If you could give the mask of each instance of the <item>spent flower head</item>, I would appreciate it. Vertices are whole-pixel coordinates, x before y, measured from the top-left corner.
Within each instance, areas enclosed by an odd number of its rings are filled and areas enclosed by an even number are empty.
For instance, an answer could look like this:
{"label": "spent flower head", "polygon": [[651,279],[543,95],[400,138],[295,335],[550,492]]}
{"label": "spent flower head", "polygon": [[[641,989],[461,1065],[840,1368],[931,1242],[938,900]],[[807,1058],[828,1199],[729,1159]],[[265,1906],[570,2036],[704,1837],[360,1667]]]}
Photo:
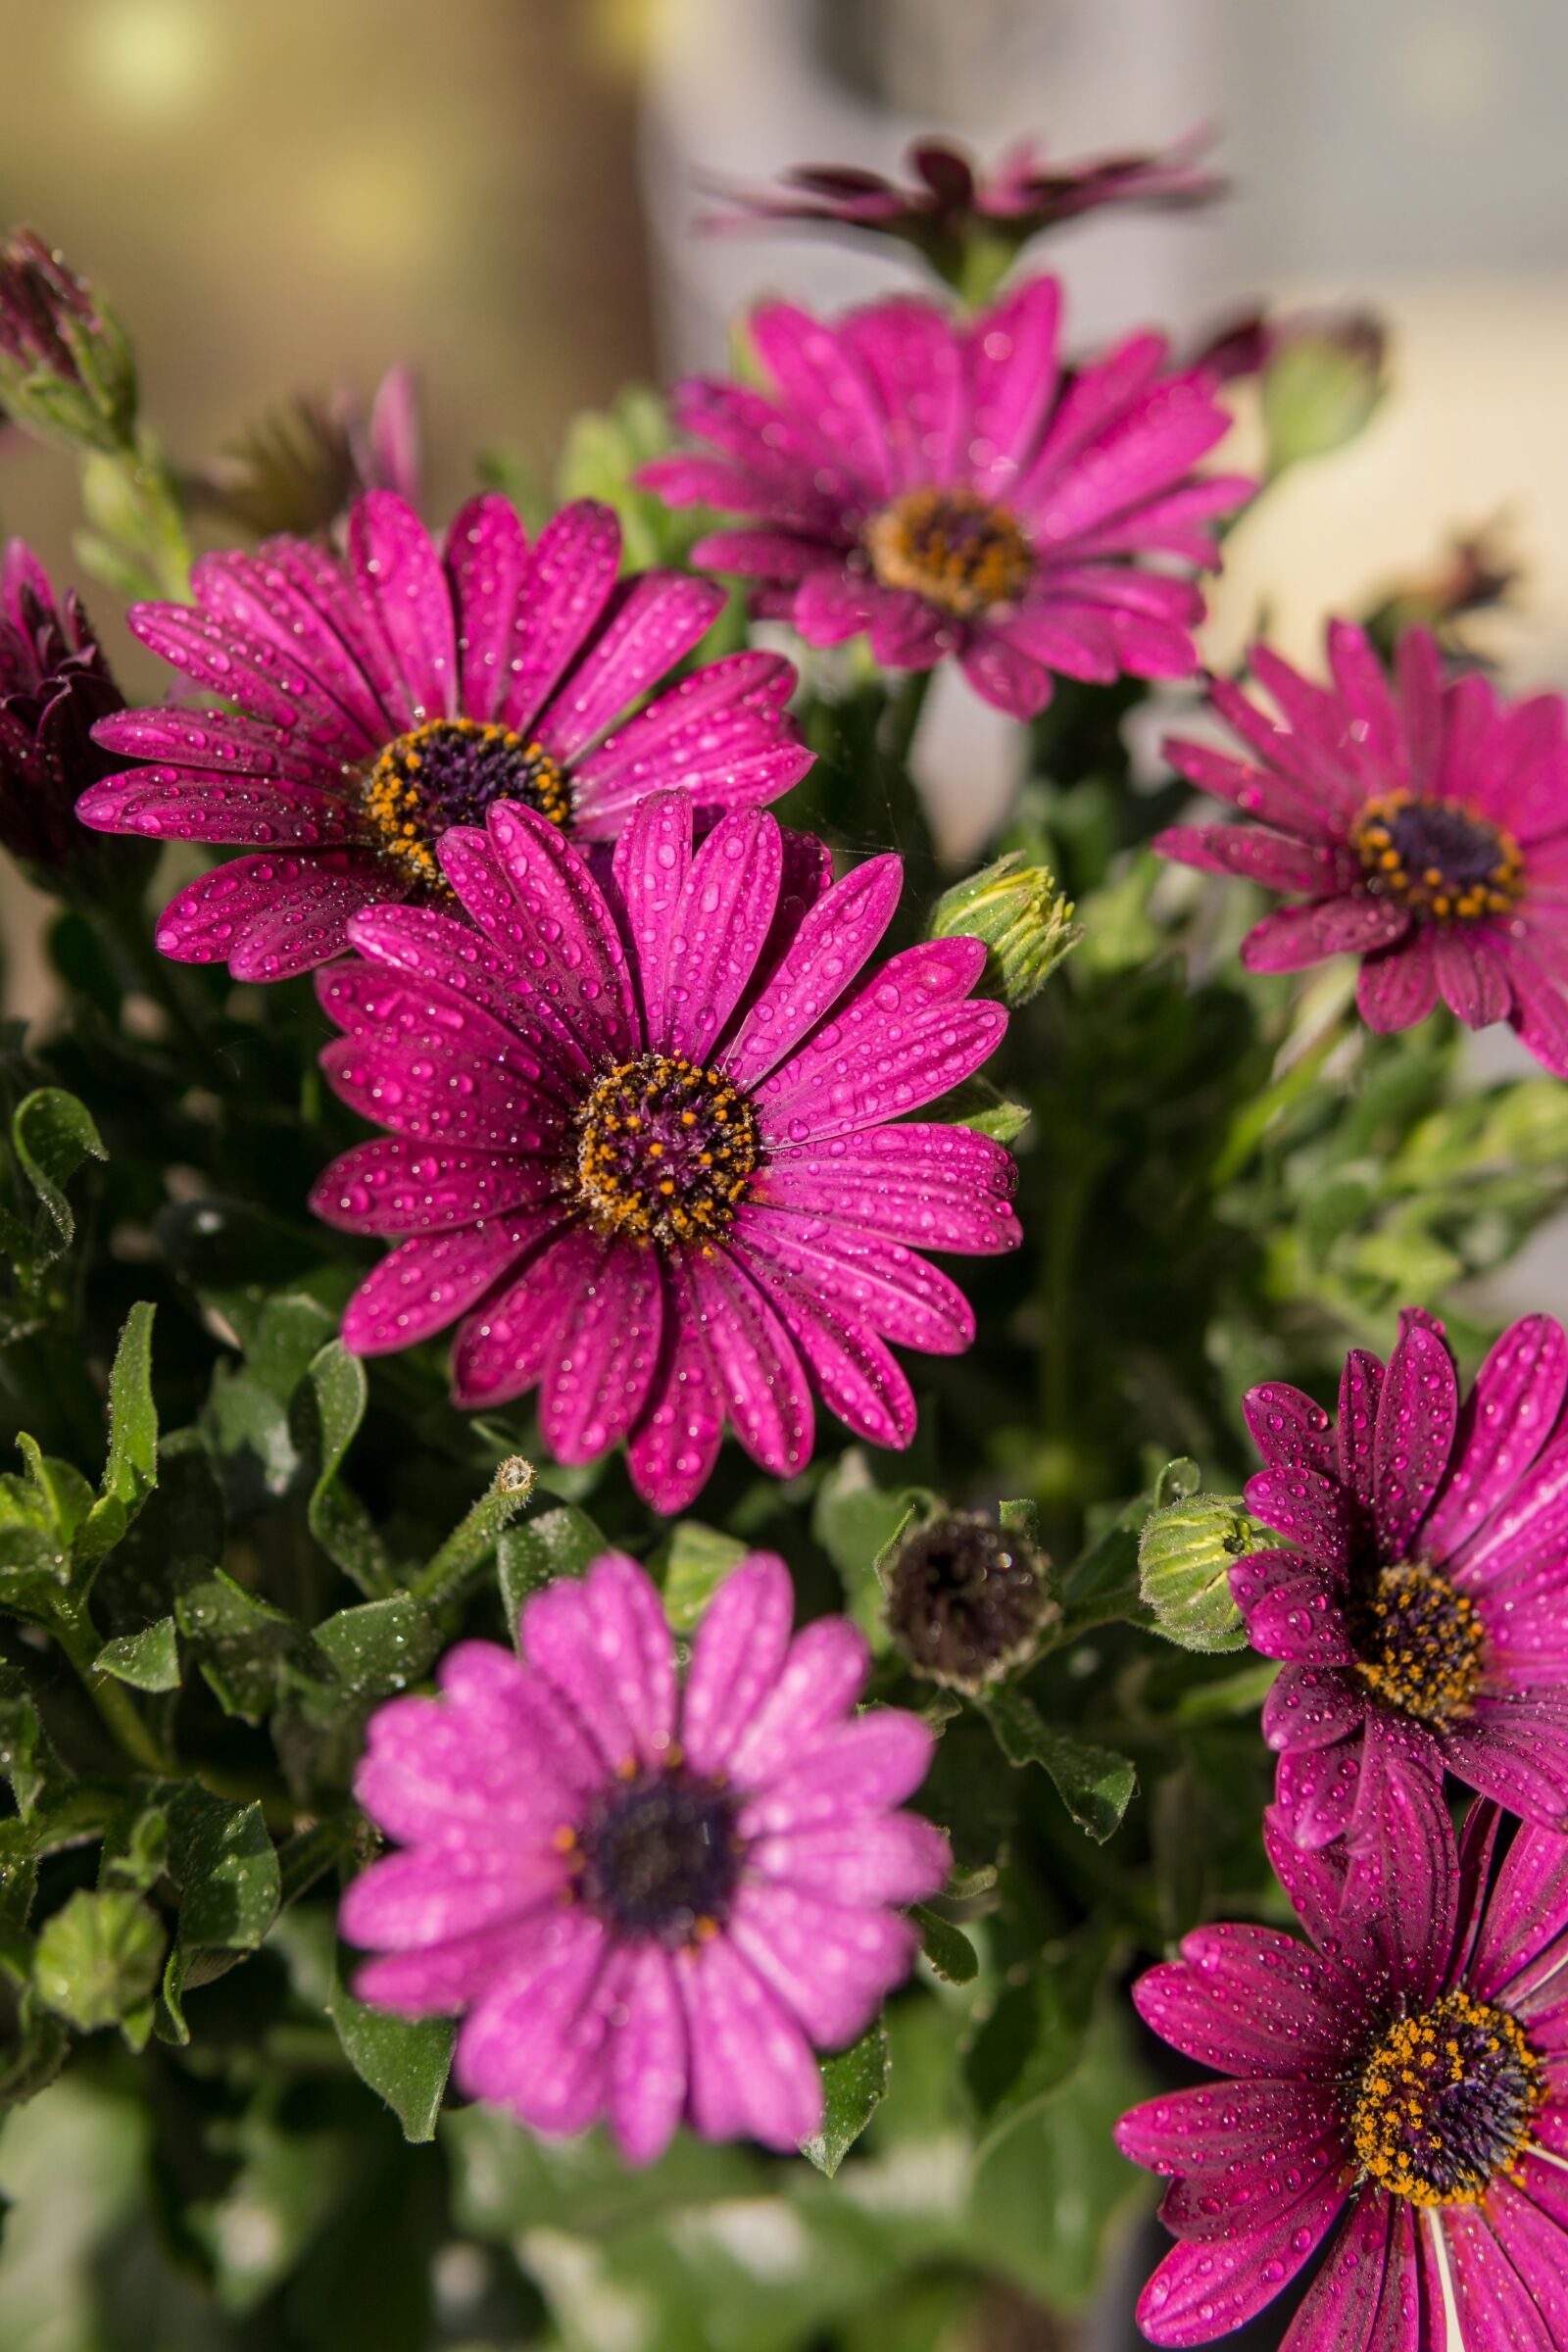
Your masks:
{"label": "spent flower head", "polygon": [[917,1676],[963,1690],[978,1693],[1026,1661],[1058,1610],[1051,1589],[1049,1561],[1024,1537],[976,1512],[944,1515],[909,1535],[884,1571],[886,1623],[894,1644]]}

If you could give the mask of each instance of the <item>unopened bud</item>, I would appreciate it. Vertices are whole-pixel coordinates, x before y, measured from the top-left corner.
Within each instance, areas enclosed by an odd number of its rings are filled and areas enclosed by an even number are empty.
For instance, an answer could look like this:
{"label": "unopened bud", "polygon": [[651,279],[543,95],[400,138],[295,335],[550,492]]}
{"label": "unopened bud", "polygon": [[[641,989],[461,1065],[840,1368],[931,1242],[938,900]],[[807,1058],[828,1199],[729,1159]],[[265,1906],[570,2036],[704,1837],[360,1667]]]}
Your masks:
{"label": "unopened bud", "polygon": [[1045,867],[1027,863],[1023,852],[1012,852],[948,891],[936,905],[929,927],[934,938],[973,936],[984,941],[989,953],[981,987],[1013,1008],[1034,998],[1083,934],[1073,919],[1074,908]]}
{"label": "unopened bud", "polygon": [[1141,1595],[1154,1614],[1159,1630],[1175,1642],[1194,1651],[1216,1652],[1245,1647],[1248,1636],[1230,1591],[1230,1571],[1236,1561],[1257,1546],[1261,1535],[1238,1498],[1200,1494],[1178,1498],[1153,1510],[1144,1528],[1139,1548]]}
{"label": "unopened bud", "polygon": [[132,444],[137,402],[135,365],[127,342],[108,303],[28,229],[21,229],[0,240],[0,407],[21,426],[72,451],[124,452]]}
{"label": "unopened bud", "polygon": [[1300,462],[1331,453],[1348,443],[1364,429],[1384,395],[1387,341],[1382,323],[1369,313],[1306,313],[1268,324],[1262,361],[1261,399],[1270,471],[1276,474]]}

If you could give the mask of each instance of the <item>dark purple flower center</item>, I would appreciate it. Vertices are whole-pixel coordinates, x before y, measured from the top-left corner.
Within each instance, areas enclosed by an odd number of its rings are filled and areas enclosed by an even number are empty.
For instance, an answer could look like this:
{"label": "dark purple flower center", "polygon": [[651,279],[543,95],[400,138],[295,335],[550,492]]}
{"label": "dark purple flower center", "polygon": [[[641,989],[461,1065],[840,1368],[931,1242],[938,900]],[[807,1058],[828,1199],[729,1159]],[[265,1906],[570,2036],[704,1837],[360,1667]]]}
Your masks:
{"label": "dark purple flower center", "polygon": [[885,587],[911,591],[959,617],[970,617],[989,607],[1015,602],[1027,587],[1033,565],[1028,542],[1011,514],[966,488],[960,486],[908,491],[873,516],[865,527],[864,542],[876,579]]}
{"label": "dark purple flower center", "polygon": [[494,722],[445,717],[425,723],[388,744],[364,780],[362,807],[364,822],[374,846],[417,885],[437,893],[446,889],[433,846],[451,825],[482,823],[492,806],[503,800],[520,803],[564,829],[571,814],[570,787],[562,766],[539,744]]}
{"label": "dark purple flower center", "polygon": [[1347,1623],[1360,1659],[1356,1671],[1366,1688],[1389,1706],[1428,1724],[1446,1724],[1470,1715],[1486,1663],[1485,1630],[1476,1604],[1434,1569],[1413,1561],[1380,1568],[1363,1583],[1353,1587],[1345,1604]]}
{"label": "dark purple flower center", "polygon": [[1481,2003],[1460,1987],[1445,1995],[1429,2010],[1401,2018],[1384,2034],[1360,2073],[1349,2121],[1349,2138],[1365,2176],[1384,2189],[1421,2206],[1481,2202],[1495,2180],[1511,2170],[1527,2147],[1544,2093],[1542,2065],[1516,2019],[1499,2008]]}
{"label": "dark purple flower center", "polygon": [[1399,898],[1416,915],[1442,922],[1466,922],[1507,912],[1522,890],[1520,850],[1511,837],[1452,802],[1396,792],[1367,802],[1350,836],[1373,890]]}
{"label": "dark purple flower center", "polygon": [[641,1773],[614,1787],[577,1836],[576,1895],[612,1928],[625,1936],[654,1936],[672,1947],[708,1937],[723,1923],[733,1897],[741,1857],[734,1799],[714,1783],[690,1775],[679,1767]]}
{"label": "dark purple flower center", "polygon": [[997,1679],[1031,1648],[1048,1603],[1038,1560],[1027,1546],[1010,1541],[994,1525],[974,1516],[951,1516],[918,1532],[902,1546],[888,1575],[886,1620],[895,1642],[917,1674],[958,1688],[976,1690]]}
{"label": "dark purple flower center", "polygon": [[757,1119],[748,1097],[718,1071],[679,1056],[646,1054],[612,1067],[599,1080],[578,1115],[575,1177],[579,1200],[598,1228],[662,1244],[712,1242],[726,1234],[761,1155]]}

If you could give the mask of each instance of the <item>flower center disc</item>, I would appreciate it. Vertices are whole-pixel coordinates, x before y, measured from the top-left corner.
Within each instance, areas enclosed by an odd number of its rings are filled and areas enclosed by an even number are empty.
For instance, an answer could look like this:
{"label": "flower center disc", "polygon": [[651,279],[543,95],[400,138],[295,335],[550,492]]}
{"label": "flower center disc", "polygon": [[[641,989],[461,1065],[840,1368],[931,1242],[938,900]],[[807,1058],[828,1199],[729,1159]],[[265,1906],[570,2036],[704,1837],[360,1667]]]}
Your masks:
{"label": "flower center disc", "polygon": [[1506,912],[1518,898],[1522,881],[1519,848],[1508,835],[1452,803],[1397,792],[1367,802],[1353,828],[1351,841],[1374,889],[1399,898],[1415,914],[1443,921],[1471,921]]}
{"label": "flower center disc", "polygon": [[427,889],[445,888],[433,845],[451,825],[483,822],[490,808],[503,799],[518,802],[564,829],[571,812],[570,789],[561,765],[538,744],[493,722],[457,718],[430,721],[394,740],[378,757],[363,786],[363,816],[375,847]]}
{"label": "flower center disc", "polygon": [[955,1518],[940,1521],[910,1539],[896,1557],[889,1580],[887,1618],[890,1633],[917,1670],[938,1681],[970,1688],[995,1679],[1031,1647],[1042,1615],[1039,1572],[1026,1552],[1008,1544],[1000,1530],[979,1519]]}
{"label": "flower center disc", "polygon": [[1360,1655],[1356,1671],[1367,1688],[1392,1707],[1428,1724],[1446,1724],[1470,1714],[1485,1667],[1485,1635],[1476,1605],[1439,1574],[1414,1562],[1381,1568],[1371,1586],[1349,1597],[1346,1612],[1351,1637]]}
{"label": "flower center disc", "polygon": [[761,1156],[757,1121],[748,1098],[719,1072],[678,1057],[648,1054],[614,1066],[601,1078],[578,1115],[576,1180],[580,1200],[599,1229],[666,1244],[716,1241],[725,1235]]}
{"label": "flower center disc", "polygon": [[865,544],[876,578],[885,587],[909,590],[962,618],[991,607],[1017,601],[1027,586],[1031,570],[1031,551],[1022,531],[1008,513],[964,488],[921,489],[906,493],[872,517],[864,532]]}
{"label": "flower center disc", "polygon": [[1420,2205],[1479,2203],[1494,2180],[1513,2167],[1530,2142],[1533,2123],[1545,2095],[1541,2064],[1515,2018],[1456,1988],[1426,2012],[1399,2020],[1378,2044],[1362,2072],[1350,2120],[1350,2139],[1365,2174],[1385,2189]]}
{"label": "flower center disc", "polygon": [[733,1804],[715,1786],[676,1770],[640,1775],[612,1790],[599,1815],[582,1833],[578,1895],[622,1934],[655,1936],[673,1946],[710,1936],[727,1914],[740,1865]]}

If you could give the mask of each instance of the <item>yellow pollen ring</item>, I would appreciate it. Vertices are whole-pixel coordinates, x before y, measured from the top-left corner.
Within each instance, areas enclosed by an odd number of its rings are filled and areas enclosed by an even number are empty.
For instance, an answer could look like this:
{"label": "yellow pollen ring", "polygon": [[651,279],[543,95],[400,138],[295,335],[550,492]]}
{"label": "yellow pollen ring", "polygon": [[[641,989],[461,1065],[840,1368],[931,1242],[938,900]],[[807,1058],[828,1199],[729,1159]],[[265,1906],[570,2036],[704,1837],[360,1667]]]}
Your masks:
{"label": "yellow pollen ring", "polygon": [[877,581],[885,587],[912,592],[965,619],[992,607],[1016,602],[1028,586],[1033,566],[1032,550],[1020,526],[1008,512],[962,485],[946,488],[922,488],[906,493],[871,517],[863,532],[864,546]]}
{"label": "yellow pollen ring", "polygon": [[444,894],[446,887],[434,849],[439,837],[455,822],[479,821],[491,802],[510,798],[531,808],[560,829],[568,826],[571,810],[570,785],[562,766],[542,746],[497,723],[463,717],[430,720],[387,745],[362,781],[361,819],[369,845],[419,887]]}
{"label": "yellow pollen ring", "polygon": [[570,1172],[581,1206],[596,1229],[649,1243],[708,1246],[724,1238],[762,1157],[758,1122],[748,1099],[721,1071],[679,1055],[645,1054],[606,1070],[577,1114],[575,1160]]}
{"label": "yellow pollen ring", "polygon": [[[1481,2003],[1461,1987],[1443,1996],[1431,2010],[1401,2018],[1387,2032],[1362,2069],[1349,2121],[1349,2138],[1364,2178],[1418,2206],[1480,2203],[1498,2177],[1512,2177],[1532,2140],[1534,2123],[1546,2094],[1542,2066],[1518,2022],[1505,2011]],[[1485,2108],[1481,2128],[1461,2135],[1446,2110],[1467,2083]]]}
{"label": "yellow pollen ring", "polygon": [[[1367,801],[1350,831],[1350,842],[1374,891],[1399,899],[1415,915],[1443,922],[1470,922],[1508,913],[1524,889],[1521,849],[1510,835],[1459,805],[1400,789]],[[1428,857],[1413,871],[1398,844],[1399,819],[1410,816],[1468,832],[1478,846],[1494,848],[1494,860],[1482,874],[1451,875]]]}

